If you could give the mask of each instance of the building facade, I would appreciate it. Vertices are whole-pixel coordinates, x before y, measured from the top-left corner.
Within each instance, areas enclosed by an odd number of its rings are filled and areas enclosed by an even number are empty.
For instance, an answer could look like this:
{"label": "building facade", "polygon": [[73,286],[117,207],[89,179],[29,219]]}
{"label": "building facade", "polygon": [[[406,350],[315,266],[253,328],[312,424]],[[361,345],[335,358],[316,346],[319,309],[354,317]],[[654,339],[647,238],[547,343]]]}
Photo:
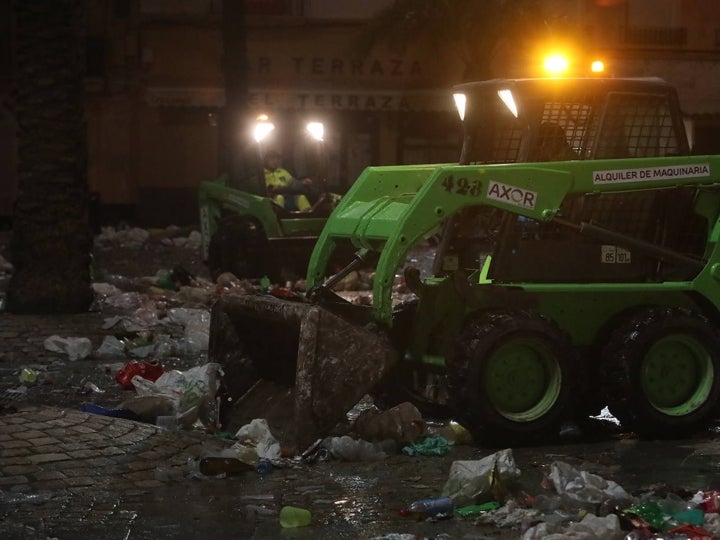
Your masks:
{"label": "building facade", "polygon": [[[307,171],[309,157],[301,129],[307,120],[322,121],[327,127],[322,149],[328,163],[327,182],[332,189],[343,192],[367,165],[457,161],[461,128],[451,97],[452,85],[462,82],[463,66],[450,49],[431,55],[386,47],[360,48],[357,41],[369,19],[393,0],[246,0],[247,118],[237,119],[235,144],[253,152],[252,123],[257,114],[267,114],[275,124],[274,139],[265,143],[283,152],[285,166],[298,175]],[[220,127],[227,100],[225,85],[228,58],[223,49],[223,4],[221,0],[87,0],[87,77],[85,86],[89,149],[88,177],[91,190],[97,194],[104,221],[123,218],[148,226],[197,223],[196,194],[199,183],[225,172]],[[715,12],[716,0],[542,0],[551,36],[583,58],[602,57],[609,76],[659,76],[678,86],[682,105],[694,128],[695,149],[702,153],[720,153],[720,19]],[[0,166],[0,215],[10,215],[16,186],[11,90],[12,38],[0,38],[0,97]],[[495,76],[527,76],[533,74],[528,54],[513,50],[511,35],[495,70]],[[10,21],[10,0],[1,0],[0,21]],[[9,29],[0,36],[13,36]]]}

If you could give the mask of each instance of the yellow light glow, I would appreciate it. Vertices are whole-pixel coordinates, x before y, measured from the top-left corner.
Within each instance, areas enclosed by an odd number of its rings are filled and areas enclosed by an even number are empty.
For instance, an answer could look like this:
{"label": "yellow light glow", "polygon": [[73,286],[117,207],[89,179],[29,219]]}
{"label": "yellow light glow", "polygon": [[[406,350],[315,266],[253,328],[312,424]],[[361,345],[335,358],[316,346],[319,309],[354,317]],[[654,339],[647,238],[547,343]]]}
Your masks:
{"label": "yellow light glow", "polygon": [[604,67],[604,62],[600,60],[596,60],[591,63],[591,71],[594,73],[600,73],[604,72],[605,66]]}
{"label": "yellow light glow", "polygon": [[544,65],[545,71],[552,75],[560,75],[568,71],[569,65],[569,61],[565,56],[561,54],[555,53],[545,58]]}

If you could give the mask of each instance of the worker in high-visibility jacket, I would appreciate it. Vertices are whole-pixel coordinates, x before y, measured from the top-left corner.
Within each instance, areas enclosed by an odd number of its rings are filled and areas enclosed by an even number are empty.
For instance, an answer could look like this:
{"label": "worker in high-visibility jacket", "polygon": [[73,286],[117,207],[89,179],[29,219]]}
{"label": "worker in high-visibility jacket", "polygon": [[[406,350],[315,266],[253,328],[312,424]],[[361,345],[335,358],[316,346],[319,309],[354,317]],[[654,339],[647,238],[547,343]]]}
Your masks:
{"label": "worker in high-visibility jacket", "polygon": [[[306,195],[299,193],[304,188],[312,184],[311,179],[298,180],[294,178],[290,172],[280,166],[280,161],[281,157],[280,153],[274,150],[271,150],[266,153],[264,160],[264,171],[265,183],[269,193],[273,200],[288,210],[293,210],[306,211],[310,209],[311,205]],[[291,189],[294,193],[281,193],[286,189]]]}

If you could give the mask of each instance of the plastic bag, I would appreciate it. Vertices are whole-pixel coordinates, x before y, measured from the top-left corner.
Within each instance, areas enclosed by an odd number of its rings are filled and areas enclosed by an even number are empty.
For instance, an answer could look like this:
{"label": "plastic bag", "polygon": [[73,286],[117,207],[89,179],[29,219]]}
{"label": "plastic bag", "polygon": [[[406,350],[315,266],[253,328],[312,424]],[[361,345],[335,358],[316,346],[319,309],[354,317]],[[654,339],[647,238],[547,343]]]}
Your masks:
{"label": "plastic bag", "polygon": [[118,356],[123,355],[125,351],[125,347],[123,343],[118,339],[114,336],[108,336],[110,335],[104,337],[103,341],[100,346],[95,353],[98,356]]}
{"label": "plastic bag", "polygon": [[579,508],[597,511],[599,505],[607,505],[617,502],[631,501],[632,497],[619,485],[615,482],[606,480],[599,476],[585,471],[580,471],[565,462],[552,462],[551,467],[550,478],[556,491],[566,501]]}
{"label": "plastic bag", "polygon": [[210,324],[210,315],[209,311],[202,309],[176,308],[168,310],[168,319],[172,322],[184,325],[184,335],[186,352],[193,353],[201,352],[208,349]]}
{"label": "plastic bag", "polygon": [[53,335],[45,339],[44,344],[44,348],[49,351],[67,354],[69,360],[73,361],[86,358],[92,352],[92,344],[89,338],[83,337],[73,337],[63,338],[57,335]]}
{"label": "plastic bag", "polygon": [[485,502],[493,498],[499,484],[503,484],[518,479],[520,475],[520,471],[515,464],[511,449],[504,449],[479,460],[456,461],[452,463],[448,478],[442,491],[442,495],[451,497],[455,502],[456,506],[464,506],[472,504]]}
{"label": "plastic bag", "polygon": [[558,528],[546,523],[539,524],[526,531],[522,536],[522,540],[557,540],[572,539],[595,540],[618,540],[624,537],[625,533],[621,529],[618,516],[614,514],[610,514],[604,517],[599,517],[593,514],[586,514],[580,522],[572,523],[565,528]]}
{"label": "plastic bag", "polygon": [[427,437],[420,441],[418,441],[402,448],[402,453],[411,456],[419,455],[430,456],[442,456],[448,453],[449,449],[449,443],[444,437],[438,436],[434,436],[432,437]]}
{"label": "plastic bag", "polygon": [[[220,363],[208,363],[201,366],[197,366],[183,372],[173,370],[165,372],[154,382],[150,382],[139,377],[133,377],[132,383],[139,395],[145,395],[166,396],[174,401],[176,405],[177,414],[181,417],[183,426],[190,425],[198,419],[200,410],[205,402],[214,401],[219,386],[222,373]],[[201,419],[206,423],[214,419]]]}
{"label": "plastic bag", "polygon": [[95,294],[99,297],[104,298],[120,294],[123,292],[120,289],[113,285],[108,283],[101,283],[97,282],[92,284],[92,288]]}
{"label": "plastic bag", "polygon": [[364,440],[353,439],[350,435],[340,437],[331,437],[324,440],[323,444],[335,458],[345,461],[375,461],[385,459],[388,455],[372,443]]}
{"label": "plastic bag", "polygon": [[259,458],[264,459],[275,460],[280,458],[281,452],[280,444],[271,433],[268,423],[265,419],[253,419],[250,423],[241,427],[236,434],[238,441],[234,447],[239,446],[246,446],[250,445],[254,447]]}

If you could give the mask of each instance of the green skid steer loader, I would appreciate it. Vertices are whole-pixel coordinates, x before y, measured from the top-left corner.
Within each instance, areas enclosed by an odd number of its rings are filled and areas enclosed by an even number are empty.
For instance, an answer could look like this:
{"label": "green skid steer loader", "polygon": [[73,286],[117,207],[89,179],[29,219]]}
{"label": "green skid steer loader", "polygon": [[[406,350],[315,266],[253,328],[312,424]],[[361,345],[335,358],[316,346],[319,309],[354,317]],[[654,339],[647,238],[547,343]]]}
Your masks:
{"label": "green skid steer loader", "polygon": [[[445,406],[486,445],[528,444],[552,440],[565,420],[584,418],[607,405],[624,426],[645,437],[683,437],[707,426],[717,415],[720,404],[720,156],[691,156],[675,90],[660,79],[500,79],[456,86],[455,96],[464,126],[464,141],[459,164],[368,167],[331,215],[316,244],[308,268],[309,293],[297,302],[259,295],[220,298],[212,312],[210,357],[225,365],[230,392],[238,397],[259,380],[267,379],[292,390],[294,408],[288,412],[287,445],[302,448],[327,433],[365,393],[382,392],[398,399]],[[375,266],[372,305],[355,305],[332,292],[332,284],[361,261]],[[438,238],[432,270],[405,266],[408,252],[430,237]],[[335,250],[352,244],[357,254],[344,271],[331,276],[327,266]],[[393,302],[393,286],[399,273],[414,293],[412,301]]]}
{"label": "green skid steer loader", "polygon": [[[239,150],[241,170],[232,175],[224,174],[215,179],[202,182],[198,191],[199,212],[202,243],[202,255],[214,280],[223,272],[231,272],[241,278],[261,278],[266,275],[276,282],[303,276],[315,243],[340,196],[327,190],[328,159],[323,138],[325,129],[320,122],[308,122],[303,137],[295,133],[295,149],[302,158],[306,174],[312,177],[312,187],[299,182],[284,187],[274,186],[271,194],[265,184],[263,162],[268,149],[277,151],[280,142],[271,136],[275,128],[266,115],[259,115],[253,129],[255,144]],[[271,195],[293,196],[306,195],[313,205],[305,211],[287,208],[276,201]]]}
{"label": "green skid steer loader", "polygon": [[198,193],[203,255],[213,279],[224,272],[231,272],[241,278],[260,278],[267,274],[274,282],[295,274],[303,275],[315,243],[336,203],[336,195],[323,192],[309,211],[291,211],[280,206],[264,193],[254,193],[247,189],[240,189],[228,185],[227,176],[223,175],[216,179],[202,183]]}

